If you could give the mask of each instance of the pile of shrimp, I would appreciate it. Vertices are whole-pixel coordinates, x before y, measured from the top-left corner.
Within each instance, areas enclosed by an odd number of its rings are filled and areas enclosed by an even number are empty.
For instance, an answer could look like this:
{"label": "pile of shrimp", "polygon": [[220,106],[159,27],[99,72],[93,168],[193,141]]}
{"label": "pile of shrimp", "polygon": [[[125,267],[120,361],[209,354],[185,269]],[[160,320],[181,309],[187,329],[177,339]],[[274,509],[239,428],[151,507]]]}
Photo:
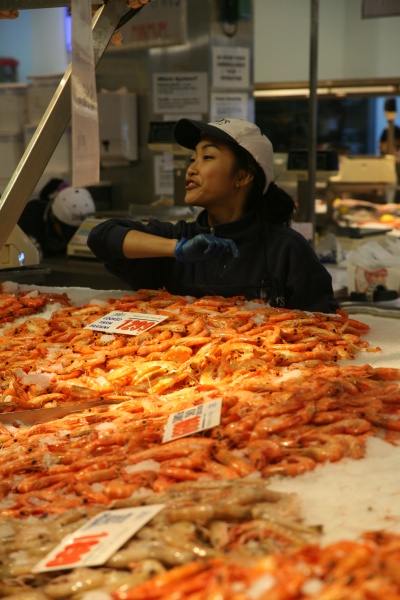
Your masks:
{"label": "pile of shrimp", "polygon": [[[65,306],[54,311],[49,318],[34,316],[2,330],[0,337],[0,408],[2,412],[45,407],[84,401],[120,401],[150,393],[168,398],[169,394],[198,385],[232,387],[251,390],[268,388],[269,380],[293,364],[306,366],[352,358],[362,349],[374,351],[362,337],[370,327],[341,313],[336,315],[272,308],[260,301],[247,302],[239,298],[206,297],[198,300],[188,297],[174,296],[168,293],[143,290],[133,295],[78,307]],[[140,335],[108,334],[84,328],[92,322],[114,310],[129,312],[156,313],[168,318]],[[11,301],[22,301],[21,293]]]}
{"label": "pile of shrimp", "polygon": [[174,597],[183,600],[199,600],[219,598],[229,598],[233,600],[322,600],[382,600],[400,600],[399,564],[400,560],[400,536],[381,532],[366,532],[362,539],[354,542],[346,541],[333,543],[324,548],[314,544],[292,552],[271,554],[256,561],[234,561],[218,558],[192,562],[159,575],[131,589],[118,591],[111,594],[112,600],[169,600]]}
{"label": "pile of shrimp", "polygon": [[[47,292],[29,291],[20,291],[16,284],[9,284],[8,286],[0,283],[0,325],[12,322],[23,317],[39,313],[52,304],[62,304],[65,306],[70,306],[70,300],[66,294],[59,294]],[[14,288],[14,294],[10,291]]]}
{"label": "pile of shrimp", "polygon": [[[400,386],[386,370],[351,366],[343,367],[334,364],[315,367],[311,376],[308,370],[289,369],[283,381],[278,377],[274,387],[258,392],[216,387],[208,390],[191,388],[189,396],[185,390],[173,395],[173,401],[149,395],[112,405],[100,406],[71,414],[61,419],[28,427],[1,427],[0,432],[0,515],[16,517],[58,513],[85,505],[109,506],[119,499],[130,498],[142,489],[160,494],[177,482],[233,480],[243,478],[269,478],[275,475],[295,476],[313,469],[320,463],[338,461],[344,458],[358,459],[364,456],[367,437],[375,435],[394,443],[399,437]],[[217,399],[222,403],[220,424],[212,428],[163,443],[164,430],[172,407],[174,411]]]}
{"label": "pile of shrimp", "polygon": [[[338,364],[339,359],[351,359],[361,350],[378,351],[361,338],[369,328],[340,310],[336,315],[272,308],[260,301],[247,302],[241,298],[206,297],[199,300],[143,289],[132,295],[75,307],[64,297],[50,299],[61,304],[49,316],[31,315],[3,327],[0,337],[0,411],[6,412],[92,402],[92,408],[28,427],[16,421],[14,426],[0,426],[0,527],[23,524],[36,523],[76,523],[102,510],[167,501],[168,507],[100,569],[79,568],[63,575],[25,575],[32,558],[18,549],[19,542],[12,536],[4,561],[0,597],[29,600],[70,597],[84,600],[85,589],[102,589],[112,600],[231,597],[235,600],[306,598],[312,583],[319,599],[350,598],[342,589],[348,573],[337,545],[323,550],[309,539],[319,534],[316,527],[304,525],[287,506],[278,516],[273,507],[274,492],[266,487],[272,475],[297,476],[323,463],[364,457],[367,437],[376,435],[394,444],[400,439],[400,370]],[[367,542],[352,543],[342,552],[360,573],[351,598],[376,598],[374,585],[382,585],[386,598],[398,598],[399,579],[380,564],[388,547],[399,548],[399,540],[369,537]],[[162,444],[169,415],[218,399],[221,403],[221,418],[218,426]],[[85,327],[113,310],[160,314],[168,319],[136,336],[105,334]],[[168,535],[192,546],[180,547],[182,562],[165,557]],[[56,542],[42,531],[44,555]],[[335,576],[335,559],[344,573]]]}
{"label": "pile of shrimp", "polygon": [[286,551],[253,556],[206,556],[166,569],[158,559],[133,560],[127,568],[95,568],[81,567],[62,574],[56,573],[5,579],[0,584],[0,597],[9,600],[42,600],[70,598],[74,600],[86,600],[97,598],[104,600],[197,600],[213,599],[252,600],[359,600],[400,600],[399,564],[400,560],[400,536],[382,531],[366,532],[356,541],[341,541],[332,543],[324,547],[312,542]]}
{"label": "pile of shrimp", "polygon": [[[178,484],[163,494],[144,495],[128,503],[129,507],[163,503],[164,508],[106,561],[97,575],[96,582],[106,573],[114,573],[114,580],[118,582],[122,578],[131,585],[137,584],[153,575],[163,573],[172,568],[200,558],[259,556],[278,551],[294,550],[319,539],[320,527],[304,525],[300,513],[298,499],[292,494],[278,493],[269,488],[268,484],[260,480],[251,482],[242,480],[217,484],[213,482]],[[66,536],[74,532],[100,511],[100,507],[90,507],[66,512],[62,515],[25,521],[4,518],[0,520],[0,530],[3,542],[0,551],[0,570],[2,582],[7,580],[8,593],[32,582],[41,583],[49,597],[71,597],[72,591],[66,588],[66,577],[61,582],[60,571],[43,573],[34,580],[31,574],[38,563]],[[79,581],[79,570],[74,569],[68,579],[69,583]],[[4,596],[6,586],[0,587],[0,597]]]}

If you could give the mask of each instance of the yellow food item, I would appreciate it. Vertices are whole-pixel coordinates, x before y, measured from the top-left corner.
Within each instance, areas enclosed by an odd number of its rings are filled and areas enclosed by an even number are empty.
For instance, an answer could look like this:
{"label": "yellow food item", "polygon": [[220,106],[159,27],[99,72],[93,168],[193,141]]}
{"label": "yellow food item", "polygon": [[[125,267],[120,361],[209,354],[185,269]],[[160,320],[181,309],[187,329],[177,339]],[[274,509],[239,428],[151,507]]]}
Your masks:
{"label": "yellow food item", "polygon": [[387,223],[392,222],[396,219],[395,218],[393,215],[386,213],[380,217],[380,221],[383,223]]}

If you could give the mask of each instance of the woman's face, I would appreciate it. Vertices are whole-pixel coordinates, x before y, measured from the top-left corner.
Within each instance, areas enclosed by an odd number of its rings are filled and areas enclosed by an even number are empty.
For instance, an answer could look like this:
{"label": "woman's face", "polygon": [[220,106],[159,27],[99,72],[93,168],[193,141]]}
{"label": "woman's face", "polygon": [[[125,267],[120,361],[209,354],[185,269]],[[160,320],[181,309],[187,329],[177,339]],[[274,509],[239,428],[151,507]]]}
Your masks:
{"label": "woman's face", "polygon": [[237,203],[239,173],[235,173],[234,165],[235,159],[230,145],[212,136],[204,136],[197,145],[191,157],[189,166],[186,173],[185,191],[186,189],[185,204],[202,207],[208,210],[228,208]]}

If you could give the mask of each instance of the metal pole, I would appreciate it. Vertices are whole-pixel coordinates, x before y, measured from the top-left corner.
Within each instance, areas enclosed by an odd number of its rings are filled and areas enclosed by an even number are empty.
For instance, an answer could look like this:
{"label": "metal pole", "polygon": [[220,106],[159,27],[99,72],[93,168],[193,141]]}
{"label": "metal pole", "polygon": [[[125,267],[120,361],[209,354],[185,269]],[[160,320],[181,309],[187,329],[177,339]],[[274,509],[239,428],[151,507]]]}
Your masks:
{"label": "metal pole", "polygon": [[311,222],[313,231],[315,235],[315,199],[316,177],[317,127],[317,86],[318,82],[317,73],[318,51],[318,38],[319,0],[311,0],[310,21],[310,54],[309,91],[309,128],[308,151],[308,191],[309,197],[307,221]]}

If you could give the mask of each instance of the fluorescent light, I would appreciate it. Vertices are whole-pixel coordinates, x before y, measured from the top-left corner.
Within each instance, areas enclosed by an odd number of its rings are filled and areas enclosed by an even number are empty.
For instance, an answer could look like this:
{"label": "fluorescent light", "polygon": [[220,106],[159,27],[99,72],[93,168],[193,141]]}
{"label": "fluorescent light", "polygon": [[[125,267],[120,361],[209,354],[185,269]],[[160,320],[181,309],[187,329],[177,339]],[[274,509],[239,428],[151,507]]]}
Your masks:
{"label": "fluorescent light", "polygon": [[329,89],[330,93],[338,96],[350,94],[363,94],[378,93],[383,95],[388,94],[395,94],[397,91],[395,86],[356,86],[352,87],[343,87],[331,88]]}
{"label": "fluorescent light", "polygon": [[291,89],[282,89],[260,90],[254,90],[254,97],[272,97],[293,96],[298,95],[305,96],[309,96],[309,88],[295,88]]}
{"label": "fluorescent light", "polygon": [[[316,92],[318,96],[330,95],[333,96],[339,96],[367,94],[383,95],[400,93],[396,85],[380,85],[340,86],[317,87]],[[256,98],[301,97],[309,97],[310,93],[310,88],[306,87],[294,87],[292,88],[280,88],[258,89],[254,90],[253,95]]]}

